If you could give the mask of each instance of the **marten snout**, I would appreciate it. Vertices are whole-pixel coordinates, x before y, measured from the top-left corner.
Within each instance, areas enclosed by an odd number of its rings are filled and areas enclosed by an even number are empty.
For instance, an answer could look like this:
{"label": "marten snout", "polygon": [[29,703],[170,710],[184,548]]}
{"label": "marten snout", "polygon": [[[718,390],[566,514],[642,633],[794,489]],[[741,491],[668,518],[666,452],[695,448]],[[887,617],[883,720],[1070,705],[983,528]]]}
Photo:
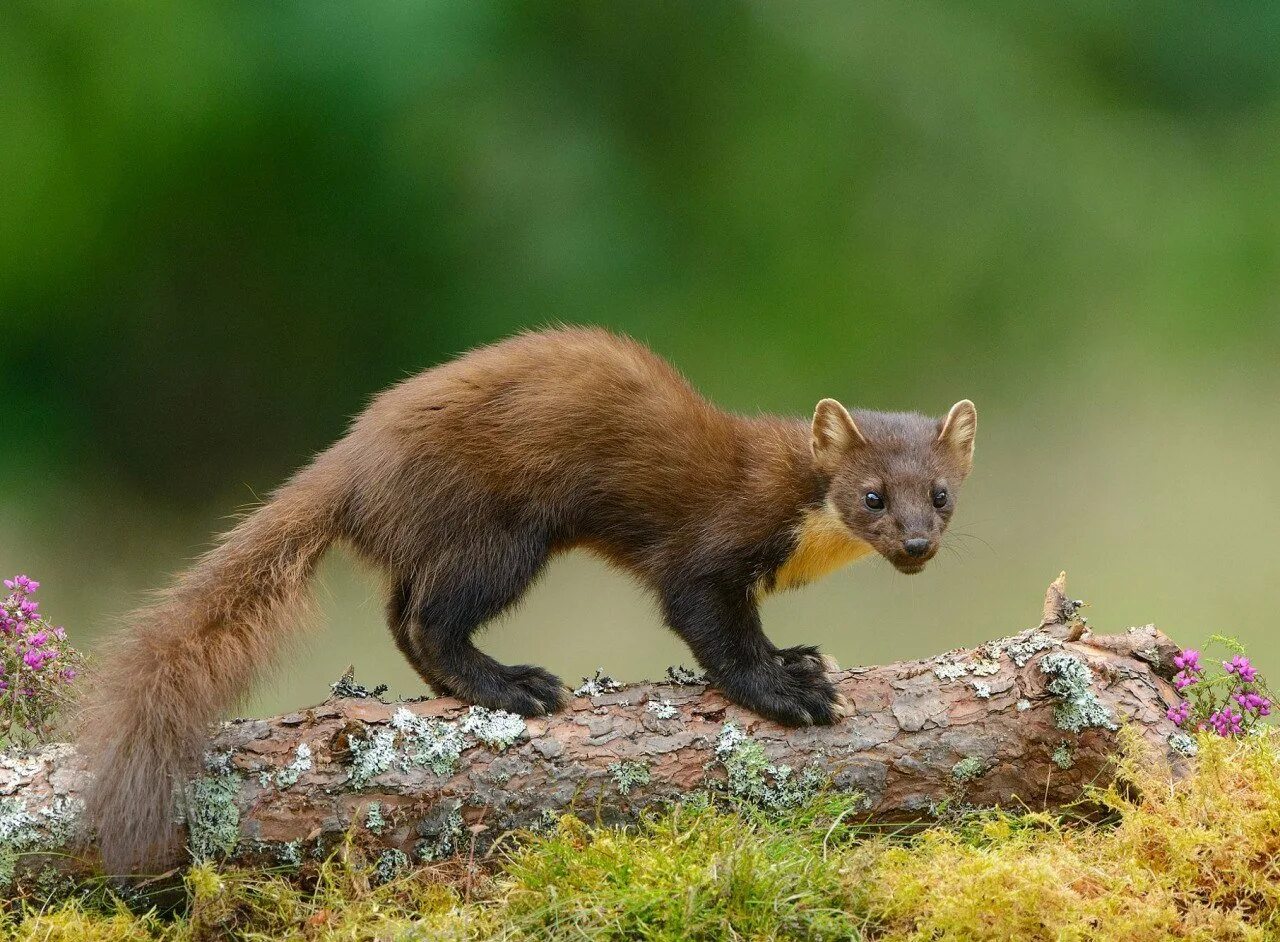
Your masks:
{"label": "marten snout", "polygon": [[903,541],[903,548],[907,555],[914,558],[919,558],[924,557],[929,553],[932,548],[932,541],[926,538],[914,538]]}

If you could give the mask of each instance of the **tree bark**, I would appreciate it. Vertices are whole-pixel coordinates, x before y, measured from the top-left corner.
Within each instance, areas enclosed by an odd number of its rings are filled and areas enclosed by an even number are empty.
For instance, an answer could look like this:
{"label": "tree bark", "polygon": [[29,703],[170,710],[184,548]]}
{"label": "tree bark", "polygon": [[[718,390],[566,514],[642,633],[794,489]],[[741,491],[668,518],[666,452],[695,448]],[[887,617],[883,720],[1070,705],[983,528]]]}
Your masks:
{"label": "tree bark", "polygon": [[[1112,636],[1096,636],[1078,615],[1060,577],[1049,589],[1040,624],[1008,638],[922,660],[838,671],[833,675],[850,705],[850,715],[835,727],[784,729],[734,705],[703,683],[675,679],[616,687],[599,683],[559,715],[527,720],[475,710],[449,698],[389,704],[373,696],[338,696],[317,706],[273,718],[232,720],[211,736],[204,774],[186,788],[188,858],[226,857],[244,863],[300,864],[350,834],[391,868],[484,847],[509,829],[540,828],[567,811],[611,823],[632,823],[642,810],[707,789],[772,808],[785,807],[824,787],[859,793],[866,820],[925,820],[958,806],[1054,809],[1080,800],[1086,785],[1107,783],[1113,775],[1119,726],[1127,725],[1179,775],[1190,745],[1164,715],[1178,697],[1169,682],[1175,645],[1151,625]],[[16,861],[18,877],[49,873],[47,866],[93,871],[92,843],[78,816],[85,774],[73,748],[56,746],[0,759],[0,855]]]}

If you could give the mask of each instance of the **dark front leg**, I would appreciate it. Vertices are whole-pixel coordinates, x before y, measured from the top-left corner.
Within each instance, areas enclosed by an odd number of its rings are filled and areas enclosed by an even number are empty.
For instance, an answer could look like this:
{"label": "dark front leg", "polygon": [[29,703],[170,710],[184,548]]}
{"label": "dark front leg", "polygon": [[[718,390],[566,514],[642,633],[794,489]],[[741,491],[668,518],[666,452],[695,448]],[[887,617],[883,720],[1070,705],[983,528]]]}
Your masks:
{"label": "dark front leg", "polygon": [[839,721],[847,713],[847,704],[826,675],[827,661],[812,647],[777,649],[765,638],[754,598],[747,590],[729,590],[706,581],[672,586],[663,596],[664,613],[670,626],[684,639],[712,682],[732,701],[784,725],[827,725]]}

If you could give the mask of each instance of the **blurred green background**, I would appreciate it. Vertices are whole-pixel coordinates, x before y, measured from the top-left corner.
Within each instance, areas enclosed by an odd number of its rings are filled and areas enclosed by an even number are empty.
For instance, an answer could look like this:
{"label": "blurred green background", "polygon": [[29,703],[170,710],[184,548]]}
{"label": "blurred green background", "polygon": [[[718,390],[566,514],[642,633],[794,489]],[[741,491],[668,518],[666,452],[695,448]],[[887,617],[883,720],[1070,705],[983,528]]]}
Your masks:
{"label": "blurred green background", "polygon": [[[940,411],[967,395],[981,410],[977,469],[961,501],[950,553],[912,579],[875,560],[766,604],[766,622],[778,643],[820,642],[844,664],[904,658],[983,640],[1035,622],[1044,585],[1064,567],[1102,628],[1155,621],[1181,641],[1230,632],[1280,672],[1276,616],[1280,391],[1280,5],[1259,3],[653,3],[118,3],[9,0],[0,11],[0,569],[42,578],[45,609],[89,645],[249,504],[336,436],[371,394],[400,377],[518,329],[557,321],[607,324],[646,340],[725,407],[804,414],[828,394],[860,406]],[[500,659],[534,659],[573,681],[598,666],[634,679],[688,658],[635,586],[588,558],[559,560],[525,606],[481,642]],[[251,710],[317,701],[346,664],[406,695],[422,690],[385,635],[375,580],[335,553],[322,569],[318,639],[257,691]]]}

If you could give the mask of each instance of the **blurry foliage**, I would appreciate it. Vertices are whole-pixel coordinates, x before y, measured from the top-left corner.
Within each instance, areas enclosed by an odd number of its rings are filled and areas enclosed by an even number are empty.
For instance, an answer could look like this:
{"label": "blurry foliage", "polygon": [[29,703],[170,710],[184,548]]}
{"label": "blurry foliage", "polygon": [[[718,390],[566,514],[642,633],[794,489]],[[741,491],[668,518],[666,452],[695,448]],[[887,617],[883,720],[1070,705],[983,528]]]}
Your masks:
{"label": "blurry foliage", "polygon": [[919,405],[957,358],[978,357],[985,394],[1014,396],[1032,372],[1133,347],[1168,358],[1217,356],[1265,366],[1278,341],[1280,60],[1275,54],[1280,7],[1268,4],[945,3],[795,5],[769,2],[630,5],[583,3],[114,3],[10,0],[0,14],[0,398],[27,452],[193,507],[228,479],[271,482],[330,439],[375,389],[473,344],[554,319],[611,323],[656,343],[714,395],[739,408],[795,409],[833,391],[873,405]]}

